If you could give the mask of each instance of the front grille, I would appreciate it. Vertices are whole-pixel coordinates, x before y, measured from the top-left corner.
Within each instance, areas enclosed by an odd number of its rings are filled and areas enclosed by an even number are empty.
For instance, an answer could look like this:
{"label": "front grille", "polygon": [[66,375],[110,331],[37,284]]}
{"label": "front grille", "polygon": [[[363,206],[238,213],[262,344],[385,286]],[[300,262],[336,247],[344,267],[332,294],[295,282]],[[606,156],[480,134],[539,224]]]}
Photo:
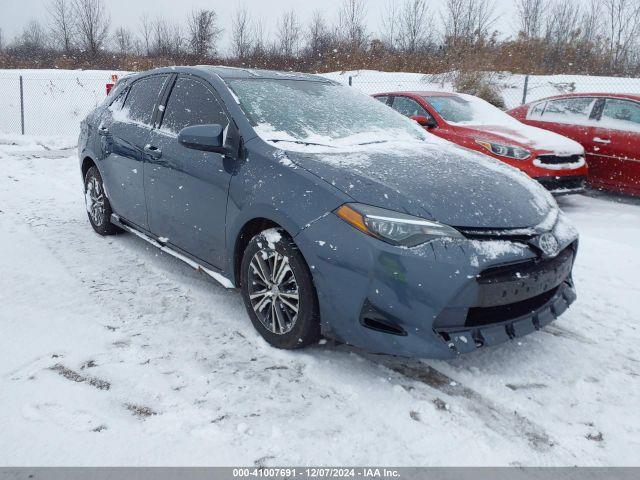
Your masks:
{"label": "front grille", "polygon": [[552,176],[550,177],[539,177],[535,179],[544,187],[552,192],[559,191],[558,192],[580,190],[584,189],[586,178],[583,176]]}
{"label": "front grille", "polygon": [[471,240],[497,240],[506,241],[525,244],[535,237],[534,233],[529,234],[527,233],[512,233],[507,230],[502,230],[471,228],[458,228],[459,231],[467,238]]}
{"label": "front grille", "polygon": [[490,268],[482,272],[477,279],[479,291],[476,307],[495,307],[515,304],[543,294],[554,289],[570,276],[573,263],[574,250],[569,246],[553,259],[539,259],[527,262]]}
{"label": "front grille", "polygon": [[550,155],[541,155],[536,158],[543,164],[552,165],[559,165],[566,164],[577,163],[581,161],[584,156],[577,154],[575,155],[566,156]]}
{"label": "front grille", "polygon": [[558,290],[558,287],[555,288],[537,296],[518,302],[505,305],[490,307],[476,307],[469,309],[465,323],[465,327],[474,327],[483,326],[515,319],[530,314],[534,312],[551,300]]}

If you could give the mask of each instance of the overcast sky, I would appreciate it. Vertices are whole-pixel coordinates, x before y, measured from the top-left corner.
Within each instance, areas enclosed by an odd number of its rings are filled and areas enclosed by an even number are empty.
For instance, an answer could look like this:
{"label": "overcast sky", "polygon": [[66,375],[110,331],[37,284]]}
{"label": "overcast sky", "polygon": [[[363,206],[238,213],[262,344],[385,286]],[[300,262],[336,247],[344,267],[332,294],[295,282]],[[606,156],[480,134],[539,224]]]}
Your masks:
{"label": "overcast sky", "polygon": [[[183,21],[189,11],[195,8],[214,9],[218,14],[221,25],[225,30],[221,41],[223,53],[228,44],[231,16],[234,9],[241,2],[234,0],[105,0],[111,12],[112,27],[124,26],[132,30],[136,29],[141,15],[146,11],[152,17],[158,14],[175,20]],[[313,11],[317,9],[324,12],[327,18],[333,20],[343,0],[244,0],[252,15],[263,18],[267,31],[273,31],[278,20],[284,11],[294,8],[303,23],[309,19]],[[45,0],[0,0],[0,24],[5,42],[11,40],[30,19],[46,20],[47,13],[46,6],[49,2]],[[496,26],[499,31],[512,36],[514,29],[514,0],[494,0],[500,17]],[[381,14],[390,0],[367,0],[367,22],[370,29],[375,31],[379,29]],[[429,0],[430,6],[434,11],[439,11],[445,0]],[[439,15],[436,15],[435,30],[441,29]],[[404,0],[395,0],[399,3]]]}

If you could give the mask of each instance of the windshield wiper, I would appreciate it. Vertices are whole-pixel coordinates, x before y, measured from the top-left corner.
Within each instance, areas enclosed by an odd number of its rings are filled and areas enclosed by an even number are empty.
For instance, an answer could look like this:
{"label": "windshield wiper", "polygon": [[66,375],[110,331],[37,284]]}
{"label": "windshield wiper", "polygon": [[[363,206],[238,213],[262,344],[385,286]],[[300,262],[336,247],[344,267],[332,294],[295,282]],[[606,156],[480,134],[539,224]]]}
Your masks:
{"label": "windshield wiper", "polygon": [[276,139],[268,139],[267,141],[275,143],[279,142],[283,142],[299,144],[310,146],[320,146],[332,148],[336,148],[335,146],[323,144],[304,141],[298,140]]}
{"label": "windshield wiper", "polygon": [[375,141],[371,141],[357,144],[359,146],[374,144],[387,143],[390,141],[388,140],[379,140]]}

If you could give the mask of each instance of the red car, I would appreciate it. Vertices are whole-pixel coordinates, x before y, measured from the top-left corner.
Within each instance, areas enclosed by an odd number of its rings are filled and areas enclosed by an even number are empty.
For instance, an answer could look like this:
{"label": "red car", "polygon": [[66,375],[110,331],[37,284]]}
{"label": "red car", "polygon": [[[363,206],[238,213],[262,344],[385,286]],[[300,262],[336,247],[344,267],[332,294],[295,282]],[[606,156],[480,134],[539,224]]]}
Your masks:
{"label": "red car", "polygon": [[579,143],[557,134],[523,124],[499,109],[477,97],[463,94],[439,92],[394,92],[373,95],[374,97],[390,106],[399,112],[415,120],[431,133],[464,147],[484,153],[520,169],[538,181],[555,194],[575,193],[583,191],[588,171],[584,155],[584,149]]}
{"label": "red car", "polygon": [[575,140],[584,146],[589,170],[588,184],[593,187],[640,196],[640,96],[623,94],[581,94],[564,95],[545,99],[521,106],[508,112],[513,117],[525,123],[564,135]]}

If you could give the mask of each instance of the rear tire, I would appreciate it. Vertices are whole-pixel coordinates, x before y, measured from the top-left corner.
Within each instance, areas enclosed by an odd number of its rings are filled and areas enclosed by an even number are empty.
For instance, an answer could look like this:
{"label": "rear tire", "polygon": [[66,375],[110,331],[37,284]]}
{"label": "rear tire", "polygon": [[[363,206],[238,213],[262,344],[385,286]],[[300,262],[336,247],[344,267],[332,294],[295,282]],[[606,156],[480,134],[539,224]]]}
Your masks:
{"label": "rear tire", "polygon": [[241,266],[241,290],[247,311],[255,328],[270,345],[283,349],[298,349],[317,342],[320,338],[319,308],[315,289],[310,271],[300,251],[293,241],[282,229],[270,229],[259,234],[252,239],[245,250]]}
{"label": "rear tire", "polygon": [[112,210],[108,199],[106,195],[104,185],[99,171],[96,166],[92,166],[87,172],[85,179],[85,203],[89,219],[92,227],[97,234],[104,236],[113,235],[122,232],[120,228],[111,223]]}

